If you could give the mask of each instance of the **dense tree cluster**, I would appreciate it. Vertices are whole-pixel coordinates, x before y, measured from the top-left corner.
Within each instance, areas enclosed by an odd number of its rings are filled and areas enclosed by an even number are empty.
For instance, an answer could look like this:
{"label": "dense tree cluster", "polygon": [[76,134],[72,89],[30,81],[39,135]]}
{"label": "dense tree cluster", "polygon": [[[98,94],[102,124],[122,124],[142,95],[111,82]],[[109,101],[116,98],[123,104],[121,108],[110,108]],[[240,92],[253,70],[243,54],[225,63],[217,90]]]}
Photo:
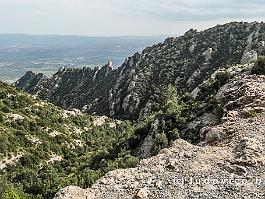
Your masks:
{"label": "dense tree cluster", "polygon": [[[0,172],[1,176],[5,177],[5,185],[0,193],[0,198],[38,198],[36,197],[51,198],[59,189],[69,185],[77,185],[83,187],[91,186],[94,182],[108,171],[119,168],[134,167],[138,162],[138,158],[131,155],[130,148],[127,141],[134,130],[129,122],[119,122],[109,119],[102,125],[93,125],[96,118],[84,115],[71,115],[68,117],[64,117],[64,111],[52,105],[52,104],[35,99],[29,95],[3,83],[0,83],[0,158],[0,164],[6,164],[4,168]],[[19,158],[12,160],[15,157]]]}

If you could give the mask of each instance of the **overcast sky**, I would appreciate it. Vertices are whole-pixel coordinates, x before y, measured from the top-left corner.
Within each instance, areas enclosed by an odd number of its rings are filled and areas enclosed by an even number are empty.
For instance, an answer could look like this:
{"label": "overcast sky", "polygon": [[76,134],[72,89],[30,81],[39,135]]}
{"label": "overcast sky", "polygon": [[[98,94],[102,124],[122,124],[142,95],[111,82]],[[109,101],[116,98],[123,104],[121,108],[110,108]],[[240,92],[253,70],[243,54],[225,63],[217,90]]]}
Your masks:
{"label": "overcast sky", "polygon": [[231,21],[261,21],[265,19],[265,0],[0,0],[0,33],[19,33],[42,34],[73,34],[95,36],[146,35],[179,35],[191,28],[202,29],[215,25]]}

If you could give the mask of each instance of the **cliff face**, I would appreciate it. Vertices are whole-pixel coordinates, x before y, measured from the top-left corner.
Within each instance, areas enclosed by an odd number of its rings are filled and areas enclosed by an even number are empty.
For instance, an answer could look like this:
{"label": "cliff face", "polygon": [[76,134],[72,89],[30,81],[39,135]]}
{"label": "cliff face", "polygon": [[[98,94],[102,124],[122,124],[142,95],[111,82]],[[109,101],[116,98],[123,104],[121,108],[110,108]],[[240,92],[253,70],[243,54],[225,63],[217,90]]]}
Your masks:
{"label": "cliff face", "polygon": [[[88,110],[90,113],[97,112],[98,115],[106,113],[108,110],[107,101],[108,103],[108,91],[111,87],[115,78],[115,72],[107,65],[101,68],[89,69],[91,68],[75,69],[70,69],[62,68],[55,74],[50,78],[48,78],[41,74],[35,74],[31,72],[26,73],[21,79],[16,82],[16,86],[23,89],[28,92],[38,95],[41,99],[46,99],[64,108],[70,109],[71,108],[77,108],[84,111]],[[100,106],[95,106],[95,103],[102,105]]]}
{"label": "cliff face", "polygon": [[[164,149],[157,155],[147,159],[142,160],[136,168],[117,170],[110,172],[104,177],[99,180],[90,188],[86,189],[82,189],[72,186],[64,188],[55,195],[55,199],[66,199],[70,198],[83,199],[87,198],[92,199],[103,199],[120,198],[133,199],[137,198],[142,199],[153,199],[166,198],[170,199],[185,198],[264,198],[265,179],[264,174],[265,169],[264,165],[265,129],[265,105],[264,101],[265,91],[265,75],[256,75],[251,73],[253,65],[238,65],[225,70],[232,76],[226,83],[222,85],[212,97],[218,101],[223,108],[224,113],[219,124],[209,124],[200,130],[201,142],[197,145],[191,144],[181,139],[177,139],[170,148]],[[199,87],[201,88],[216,78],[218,76],[214,74],[210,79],[202,83]],[[201,98],[202,90],[198,93],[197,98]]]}
{"label": "cliff face", "polygon": [[36,93],[38,89],[38,85],[42,83],[42,81],[44,81],[48,79],[45,75],[41,73],[37,74],[31,71],[28,71],[27,73],[16,82],[16,87],[20,88],[27,92],[32,93]]}
{"label": "cliff face", "polygon": [[161,94],[164,90],[166,85],[170,84],[175,85],[180,93],[191,91],[221,67],[240,63],[245,64],[256,60],[258,55],[265,55],[265,25],[262,23],[238,23],[234,22],[223,25],[219,25],[201,32],[194,30],[190,30],[182,36],[174,38],[168,38],[162,43],[144,49],[142,53],[137,53],[131,57],[127,58],[125,62],[117,69],[112,70],[106,65],[101,68],[89,69],[91,68],[75,69],[62,69],[50,78],[43,77],[43,75],[32,75],[32,73],[28,73],[17,82],[16,86],[50,101],[65,108],[78,108],[90,114],[105,115],[118,118],[129,119],[135,119],[147,115],[160,109]]}

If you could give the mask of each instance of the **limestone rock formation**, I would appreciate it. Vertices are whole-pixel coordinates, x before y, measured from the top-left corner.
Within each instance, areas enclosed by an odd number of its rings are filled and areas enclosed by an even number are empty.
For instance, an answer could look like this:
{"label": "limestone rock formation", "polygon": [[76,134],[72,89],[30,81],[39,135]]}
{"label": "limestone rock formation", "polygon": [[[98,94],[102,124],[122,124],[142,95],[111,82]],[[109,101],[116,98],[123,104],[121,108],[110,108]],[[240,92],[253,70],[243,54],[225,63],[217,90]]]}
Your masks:
{"label": "limestone rock formation", "polygon": [[32,93],[36,93],[38,89],[38,85],[42,83],[41,82],[46,80],[47,78],[44,74],[38,73],[40,74],[35,74],[34,72],[30,71],[28,71],[25,75],[16,82],[16,86],[20,88],[21,88],[27,92]]}
{"label": "limestone rock formation", "polygon": [[253,62],[254,62],[258,59],[258,55],[256,51],[252,50],[254,51],[247,52],[244,52],[244,53],[241,60],[241,64],[247,64]]}
{"label": "limestone rock formation", "polygon": [[179,92],[190,92],[209,77],[217,70],[221,67],[229,65],[249,63],[256,60],[257,56],[265,54],[264,39],[265,25],[262,23],[257,23],[234,22],[221,25],[199,32],[195,30],[190,30],[182,36],[174,38],[168,38],[163,42],[144,49],[141,53],[137,53],[126,59],[124,63],[117,69],[111,69],[108,64],[99,69],[99,68],[92,69],[88,68],[78,69],[63,69],[50,78],[44,78],[43,75],[33,75],[28,73],[16,83],[16,86],[50,101],[65,108],[77,108],[90,114],[105,115],[118,118],[127,119],[137,119],[160,109],[160,96],[166,85],[171,84],[176,86]]}
{"label": "limestone rock formation", "polygon": [[[265,153],[264,149],[265,145],[265,105],[264,101],[265,91],[265,75],[251,75],[249,65],[240,65],[227,69],[234,75],[225,84],[220,87],[214,97],[218,100],[224,108],[224,112],[220,123],[213,122],[204,122],[206,127],[201,129],[201,141],[197,146],[180,139],[176,140],[170,148],[162,150],[158,155],[142,160],[140,164],[135,168],[111,171],[104,177],[100,179],[90,188],[81,191],[85,193],[93,193],[97,199],[125,198],[129,199],[140,198],[158,199],[163,198],[173,199],[182,198],[264,198],[265,178],[264,174],[265,168],[264,161]],[[63,189],[60,193],[68,194],[67,189]],[[66,197],[61,197],[56,196],[55,199],[69,199]],[[196,120],[198,121],[203,120],[206,116]],[[256,114],[245,114],[249,111]]]}

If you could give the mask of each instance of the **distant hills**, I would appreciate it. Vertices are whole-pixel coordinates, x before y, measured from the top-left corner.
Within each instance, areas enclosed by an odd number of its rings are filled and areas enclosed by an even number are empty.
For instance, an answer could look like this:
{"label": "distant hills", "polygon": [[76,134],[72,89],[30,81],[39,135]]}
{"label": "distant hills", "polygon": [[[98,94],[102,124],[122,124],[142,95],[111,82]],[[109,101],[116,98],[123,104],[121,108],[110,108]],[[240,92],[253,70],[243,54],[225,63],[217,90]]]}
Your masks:
{"label": "distant hills", "polygon": [[36,35],[14,34],[0,34],[0,80],[12,83],[27,71],[31,70],[35,72],[42,72],[47,75],[50,75],[54,73],[63,66],[66,67],[77,67],[102,65],[109,60],[113,62],[115,66],[119,66],[124,60],[127,57],[135,51],[141,51],[145,46],[154,44],[163,40],[165,36],[147,36],[139,37],[135,36],[113,37],[92,37],[68,35]]}

